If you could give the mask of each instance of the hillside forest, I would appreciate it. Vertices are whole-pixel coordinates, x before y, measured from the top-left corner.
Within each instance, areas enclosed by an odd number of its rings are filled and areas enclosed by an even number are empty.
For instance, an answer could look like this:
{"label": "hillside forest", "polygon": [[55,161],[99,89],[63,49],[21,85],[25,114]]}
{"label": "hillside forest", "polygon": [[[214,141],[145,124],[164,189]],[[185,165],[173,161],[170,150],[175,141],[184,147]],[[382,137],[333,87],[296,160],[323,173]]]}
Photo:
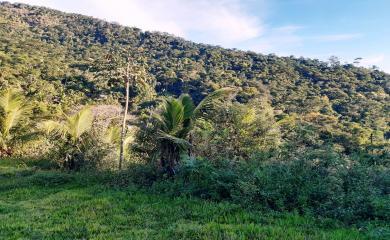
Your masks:
{"label": "hillside forest", "polygon": [[[372,231],[370,236],[384,239],[390,235],[388,224],[390,220],[390,151],[390,75],[374,67],[370,68],[362,67],[355,63],[343,63],[335,56],[326,61],[293,56],[282,57],[195,43],[166,33],[144,31],[77,14],[70,14],[42,7],[0,2],[0,161],[24,161],[27,165],[35,164],[34,171],[53,171],[62,176],[111,175],[101,181],[113,188],[133,187],[169,198],[187,197],[219,203],[235,204],[241,208],[265,212],[288,213],[312,217],[320,221],[335,221],[343,226]],[[0,185],[9,174],[0,174]],[[11,189],[11,185],[4,185],[0,191]]]}

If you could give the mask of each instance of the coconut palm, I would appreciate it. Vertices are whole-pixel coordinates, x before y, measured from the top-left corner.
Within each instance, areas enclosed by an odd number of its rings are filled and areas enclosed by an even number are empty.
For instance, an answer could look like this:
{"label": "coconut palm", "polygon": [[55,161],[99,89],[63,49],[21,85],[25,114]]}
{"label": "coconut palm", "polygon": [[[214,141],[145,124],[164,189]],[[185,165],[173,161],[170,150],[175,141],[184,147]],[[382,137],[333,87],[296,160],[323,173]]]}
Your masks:
{"label": "coconut palm", "polygon": [[0,94],[0,144],[1,146],[0,155],[11,155],[13,151],[11,145],[19,140],[23,139],[26,134],[24,127],[28,122],[28,120],[32,115],[31,107],[27,103],[21,93],[14,89],[7,89]]}
{"label": "coconut palm", "polygon": [[83,142],[83,136],[92,128],[93,120],[93,115],[90,107],[88,106],[82,109],[78,112],[72,115],[63,114],[63,118],[57,121],[51,120],[46,121],[41,124],[41,129],[47,134],[58,136],[62,139],[65,147],[65,159],[64,164],[70,169],[75,168],[75,159],[78,155],[82,155],[82,151],[80,150],[80,146]]}
{"label": "coconut palm", "polygon": [[55,134],[62,137],[65,140],[67,140],[74,144],[76,144],[82,140],[81,136],[92,128],[93,116],[90,106],[85,107],[75,114],[68,116],[70,115],[63,114],[64,119],[57,121],[53,120],[49,120],[42,123],[42,129],[48,134]]}
{"label": "coconut palm", "polygon": [[158,134],[158,138],[160,141],[160,161],[161,165],[170,175],[174,175],[176,165],[179,163],[181,154],[189,151],[191,146],[191,138],[190,133],[193,128],[193,124],[196,119],[207,116],[204,114],[216,107],[221,101],[235,92],[235,89],[231,88],[222,88],[210,94],[206,97],[196,106],[190,96],[186,94],[181,95],[178,99],[173,98],[169,98],[164,101],[161,112],[156,117],[159,123]]}

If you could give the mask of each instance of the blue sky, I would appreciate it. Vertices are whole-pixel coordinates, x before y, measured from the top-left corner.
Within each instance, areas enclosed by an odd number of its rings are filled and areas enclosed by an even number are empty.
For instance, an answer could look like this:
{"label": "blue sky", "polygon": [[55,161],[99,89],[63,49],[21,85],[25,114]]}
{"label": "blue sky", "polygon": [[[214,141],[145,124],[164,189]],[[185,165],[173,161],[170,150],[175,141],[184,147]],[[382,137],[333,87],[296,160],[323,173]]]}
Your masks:
{"label": "blue sky", "polygon": [[376,65],[390,73],[390,0],[240,0],[110,0],[18,0],[22,2],[35,5],[46,6],[68,12],[75,12],[117,22],[129,26],[134,26],[147,30],[167,32],[193,41],[265,53],[274,53],[284,56],[294,55],[298,57],[303,56],[325,60],[334,55],[339,57],[343,61],[352,62],[355,57],[362,57],[361,65],[368,66]]}

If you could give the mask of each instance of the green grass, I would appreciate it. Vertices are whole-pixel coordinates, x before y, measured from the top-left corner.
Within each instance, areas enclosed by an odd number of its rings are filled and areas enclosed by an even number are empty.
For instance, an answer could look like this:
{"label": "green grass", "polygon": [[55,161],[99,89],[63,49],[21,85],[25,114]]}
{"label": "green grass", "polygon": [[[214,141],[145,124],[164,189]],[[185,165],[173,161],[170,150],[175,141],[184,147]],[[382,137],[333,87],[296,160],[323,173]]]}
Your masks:
{"label": "green grass", "polygon": [[104,183],[106,177],[81,174],[69,174],[53,171],[44,171],[19,161],[0,160],[0,239],[341,239],[373,239],[364,233],[352,228],[347,228],[339,226],[332,221],[320,221],[307,217],[302,217],[295,214],[281,214],[244,210],[240,206],[228,203],[215,203],[197,199],[183,198],[177,198],[173,199],[166,196],[154,195],[145,191],[138,190],[134,187],[122,188],[116,188]]}

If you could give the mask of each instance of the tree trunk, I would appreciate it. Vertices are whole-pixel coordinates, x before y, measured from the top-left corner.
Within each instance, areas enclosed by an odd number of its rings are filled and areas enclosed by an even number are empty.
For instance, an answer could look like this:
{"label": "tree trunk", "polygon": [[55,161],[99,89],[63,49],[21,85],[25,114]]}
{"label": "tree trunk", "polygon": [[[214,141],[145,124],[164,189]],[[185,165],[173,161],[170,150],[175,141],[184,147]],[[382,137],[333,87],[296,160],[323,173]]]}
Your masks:
{"label": "tree trunk", "polygon": [[130,86],[129,71],[129,67],[127,67],[126,74],[126,97],[125,110],[124,110],[122,126],[121,130],[120,149],[119,166],[119,170],[123,169],[122,168],[123,163],[124,159],[124,141],[126,133],[126,128],[127,116],[129,105],[129,90]]}
{"label": "tree trunk", "polygon": [[193,136],[191,132],[189,134],[189,139],[190,147],[188,149],[188,156],[190,157],[194,157],[193,152],[192,146],[193,142]]}
{"label": "tree trunk", "polygon": [[171,144],[172,143],[163,142],[161,148],[162,150],[160,158],[160,164],[164,173],[166,173],[169,177],[173,177],[176,173],[176,167],[179,162],[180,158],[180,150],[176,147]]}

